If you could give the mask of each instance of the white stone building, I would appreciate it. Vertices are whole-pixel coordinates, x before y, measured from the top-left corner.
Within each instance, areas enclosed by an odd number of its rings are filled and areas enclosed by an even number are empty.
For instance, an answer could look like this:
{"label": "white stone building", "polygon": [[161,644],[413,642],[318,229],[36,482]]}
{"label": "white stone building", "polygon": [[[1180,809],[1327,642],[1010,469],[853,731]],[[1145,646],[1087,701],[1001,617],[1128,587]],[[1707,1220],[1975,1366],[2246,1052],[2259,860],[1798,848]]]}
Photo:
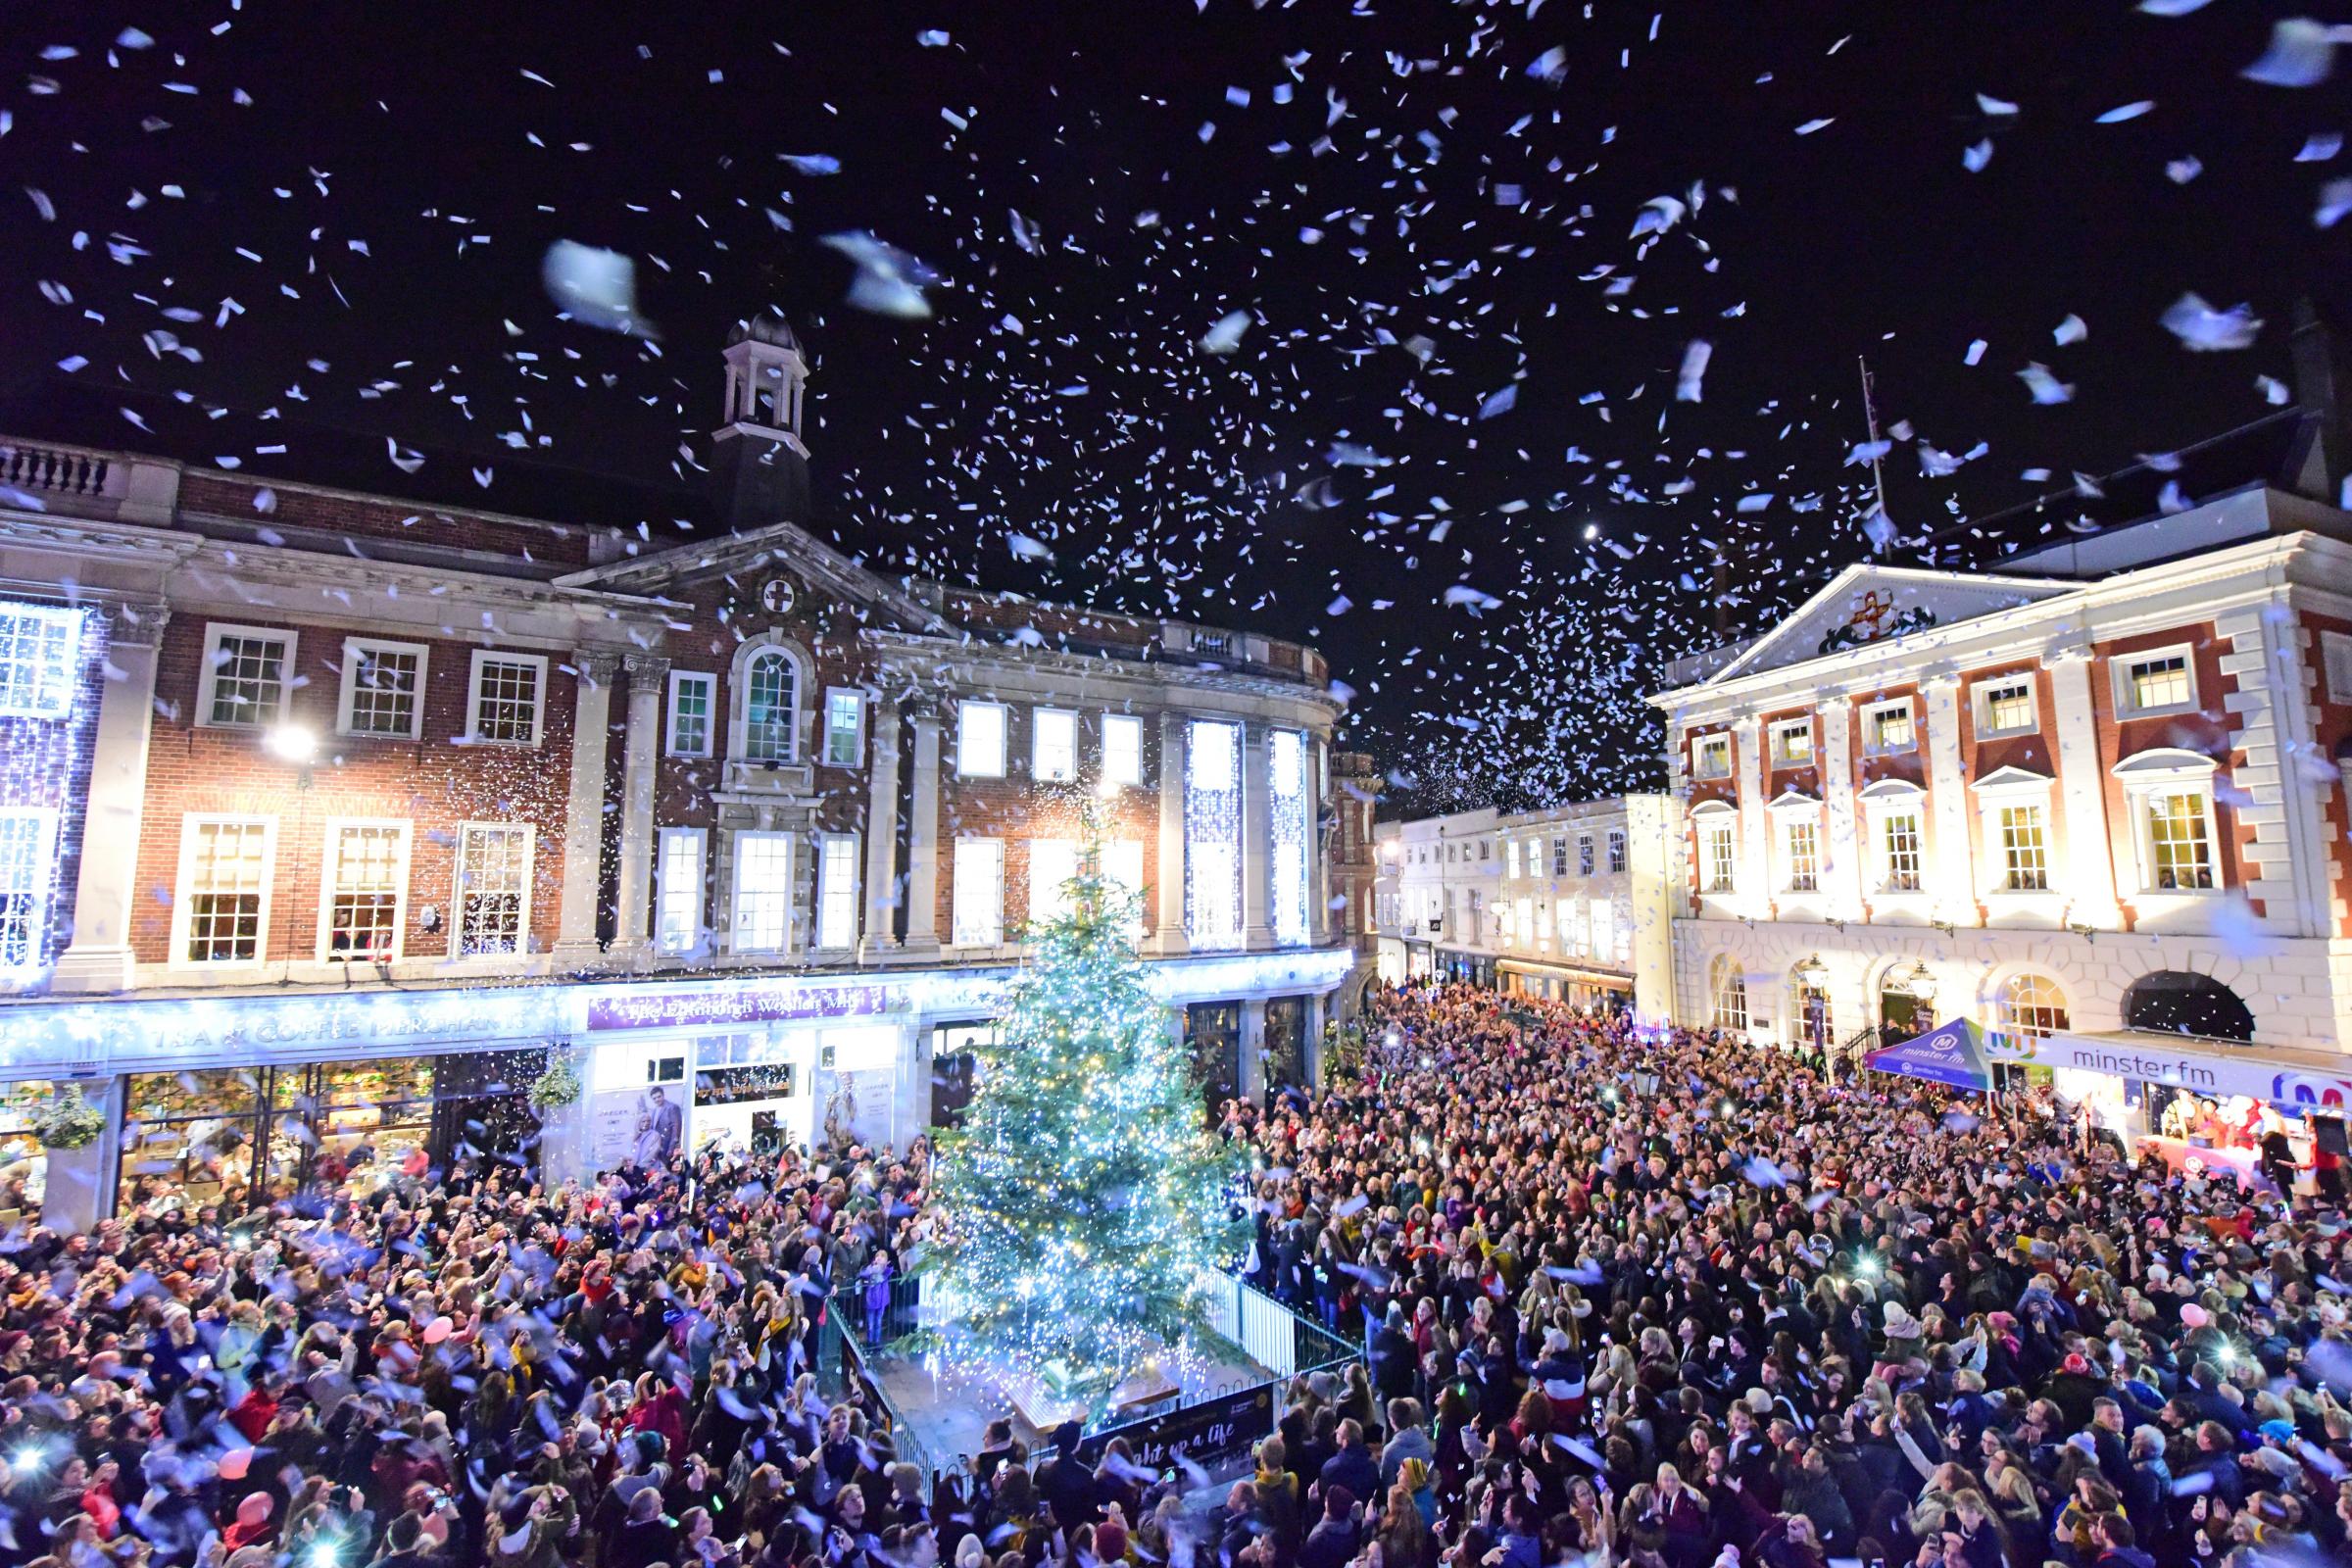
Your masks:
{"label": "white stone building", "polygon": [[2179,513],[2091,533],[2057,530],[1984,573],[1854,565],[1765,637],[1680,663],[1656,703],[1667,719],[1674,789],[1686,814],[1675,936],[1677,1021],[1846,1049],[1963,1014],[1992,1030],[1994,1050],[2058,1070],[2124,1119],[2149,1081],[2268,1085],[2275,1099],[2352,1098],[2352,863],[2341,763],[2352,734],[2352,515],[2283,488],[2256,483]]}
{"label": "white stone building", "polygon": [[1680,860],[1677,803],[1662,796],[1637,795],[1508,816],[1487,809],[1382,825],[1379,830],[1381,971],[1390,980],[1435,974],[1473,981],[1504,991],[1590,1005],[1630,1005],[1644,1019],[1663,1020],[1669,1007],[1676,868]]}

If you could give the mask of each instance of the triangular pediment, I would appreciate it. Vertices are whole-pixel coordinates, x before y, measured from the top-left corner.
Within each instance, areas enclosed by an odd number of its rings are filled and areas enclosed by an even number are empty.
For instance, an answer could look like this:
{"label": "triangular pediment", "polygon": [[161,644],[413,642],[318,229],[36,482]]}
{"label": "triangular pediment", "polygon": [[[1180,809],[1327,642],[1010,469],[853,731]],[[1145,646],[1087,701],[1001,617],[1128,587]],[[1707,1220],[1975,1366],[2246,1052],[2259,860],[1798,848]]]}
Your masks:
{"label": "triangular pediment", "polygon": [[2076,591],[2080,585],[2042,579],[1951,573],[1863,564],[1847,568],[1778,626],[1708,679],[1709,686],[1828,657],[1867,645],[1922,633]]}
{"label": "triangular pediment", "polygon": [[578,572],[559,580],[562,586],[657,595],[725,574],[739,574],[772,566],[788,571],[808,586],[840,600],[869,608],[883,624],[913,631],[941,629],[945,619],[898,583],[872,572],[793,523],[778,523],[760,529],[687,543]]}

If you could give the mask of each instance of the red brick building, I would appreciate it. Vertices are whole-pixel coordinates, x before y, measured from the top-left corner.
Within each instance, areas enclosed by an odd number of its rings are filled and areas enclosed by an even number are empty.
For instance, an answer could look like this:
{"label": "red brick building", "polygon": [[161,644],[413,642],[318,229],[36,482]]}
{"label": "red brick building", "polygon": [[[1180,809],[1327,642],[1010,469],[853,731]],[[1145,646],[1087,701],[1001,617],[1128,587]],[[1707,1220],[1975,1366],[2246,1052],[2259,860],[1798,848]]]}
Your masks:
{"label": "red brick building", "polygon": [[802,405],[810,367],[789,326],[765,317],[733,335],[706,494],[661,491],[520,466],[473,470],[440,462],[380,491],[356,487],[366,444],[290,438],[247,468],[163,457],[66,442],[73,421],[35,409],[0,439],[0,967],[12,985],[5,1144],[69,1081],[111,1107],[113,1131],[87,1162],[49,1157],[69,1216],[175,1192],[242,1199],[329,1159],[530,1153],[537,1129],[516,1097],[557,1057],[585,1090],[544,1132],[551,1169],[584,1170],[662,1131],[651,1096],[684,1109],[678,1137],[809,1141],[830,1128],[900,1145],[956,1105],[997,988],[1098,837],[1104,870],[1140,896],[1139,942],[1219,1094],[1308,1078],[1324,1015],[1358,961],[1333,858],[1356,844],[1360,801],[1336,787],[1331,736],[1344,709],[1313,650],[1241,631],[1061,608],[882,572],[809,531]]}

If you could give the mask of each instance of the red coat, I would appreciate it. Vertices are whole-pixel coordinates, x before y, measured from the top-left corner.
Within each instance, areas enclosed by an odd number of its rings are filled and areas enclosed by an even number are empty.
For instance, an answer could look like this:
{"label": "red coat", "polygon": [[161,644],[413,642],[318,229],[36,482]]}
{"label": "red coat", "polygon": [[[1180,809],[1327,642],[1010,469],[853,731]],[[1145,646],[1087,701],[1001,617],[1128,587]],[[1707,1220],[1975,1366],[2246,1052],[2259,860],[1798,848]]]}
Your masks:
{"label": "red coat", "polygon": [[665,1440],[670,1463],[683,1463],[688,1442],[685,1417],[686,1401],[683,1393],[673,1385],[665,1385],[652,1399],[640,1402],[631,1409],[626,1420],[630,1431],[660,1433]]}

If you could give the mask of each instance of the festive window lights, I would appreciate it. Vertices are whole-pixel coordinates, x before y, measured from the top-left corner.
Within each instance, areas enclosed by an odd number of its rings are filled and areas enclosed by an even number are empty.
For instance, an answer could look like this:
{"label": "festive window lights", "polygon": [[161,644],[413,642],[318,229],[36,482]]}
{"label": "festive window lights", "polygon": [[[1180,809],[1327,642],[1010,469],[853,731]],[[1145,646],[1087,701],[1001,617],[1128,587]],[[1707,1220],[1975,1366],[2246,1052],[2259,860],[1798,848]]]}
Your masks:
{"label": "festive window lights", "polygon": [[51,808],[0,808],[0,970],[21,971],[37,967],[43,960],[55,858],[59,813]]}
{"label": "festive window lights", "polygon": [[85,618],[83,610],[0,602],[0,717],[63,718],[74,710]]}
{"label": "festive window lights", "polygon": [[1278,946],[1302,945],[1308,941],[1308,846],[1310,835],[1310,809],[1306,787],[1305,737],[1298,731],[1279,730],[1272,732],[1270,755],[1270,810],[1272,861],[1272,925]]}
{"label": "festive window lights", "polygon": [[1197,719],[1190,724],[1184,811],[1187,855],[1187,924],[1191,947],[1197,952],[1231,950],[1242,946],[1242,926],[1240,726],[1226,722]]}

